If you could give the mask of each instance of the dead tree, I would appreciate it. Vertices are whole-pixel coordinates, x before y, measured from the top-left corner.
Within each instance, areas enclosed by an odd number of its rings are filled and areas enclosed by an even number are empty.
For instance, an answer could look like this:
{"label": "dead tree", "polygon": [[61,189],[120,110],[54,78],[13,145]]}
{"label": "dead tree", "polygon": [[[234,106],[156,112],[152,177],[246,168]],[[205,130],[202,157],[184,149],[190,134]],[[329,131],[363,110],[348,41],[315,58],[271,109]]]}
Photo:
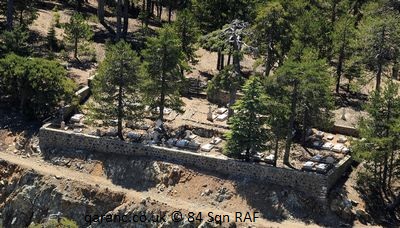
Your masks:
{"label": "dead tree", "polygon": [[[236,82],[238,82],[242,76],[241,68],[240,63],[240,57],[242,48],[245,44],[242,39],[245,34],[247,36],[246,29],[249,25],[249,23],[238,20],[234,20],[227,28],[223,30],[222,34],[221,34],[230,45],[232,49],[233,65],[234,72],[233,74]],[[238,89],[237,83],[233,83],[234,86],[232,86],[230,91],[229,110],[228,114],[230,117],[233,113],[232,107],[236,101],[236,94]],[[223,57],[222,60],[223,62]]]}

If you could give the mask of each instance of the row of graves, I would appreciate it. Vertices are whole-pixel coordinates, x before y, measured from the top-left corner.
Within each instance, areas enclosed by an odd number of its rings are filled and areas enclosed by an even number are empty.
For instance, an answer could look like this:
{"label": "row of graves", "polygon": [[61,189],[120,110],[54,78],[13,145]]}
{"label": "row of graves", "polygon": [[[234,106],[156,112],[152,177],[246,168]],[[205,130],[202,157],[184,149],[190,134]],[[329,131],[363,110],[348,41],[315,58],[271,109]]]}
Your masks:
{"label": "row of graves", "polygon": [[315,155],[302,164],[302,170],[315,172],[320,173],[326,173],[340,160],[345,156],[350,153],[350,144],[348,138],[345,136],[336,134],[332,134],[321,131],[312,131],[311,129],[311,134],[308,136],[307,141],[308,145],[316,152]]}
{"label": "row of graves", "polygon": [[[221,133],[214,131],[215,130],[184,125],[176,129],[171,129],[167,127],[159,120],[157,120],[154,126],[147,124],[141,124],[137,125],[129,124],[126,125],[128,131],[124,133],[127,141],[149,145],[155,145],[178,149],[186,150],[194,152],[211,152],[212,150],[216,152],[222,152],[222,144],[223,140],[220,136]],[[85,119],[83,114],[76,114],[71,117],[68,125],[62,125],[61,129],[66,130],[71,130],[76,133],[85,133],[102,137],[109,137],[114,138],[118,136],[115,127],[107,128],[100,128],[90,130],[86,129],[90,126],[84,124]],[[116,120],[114,124],[117,125]]]}

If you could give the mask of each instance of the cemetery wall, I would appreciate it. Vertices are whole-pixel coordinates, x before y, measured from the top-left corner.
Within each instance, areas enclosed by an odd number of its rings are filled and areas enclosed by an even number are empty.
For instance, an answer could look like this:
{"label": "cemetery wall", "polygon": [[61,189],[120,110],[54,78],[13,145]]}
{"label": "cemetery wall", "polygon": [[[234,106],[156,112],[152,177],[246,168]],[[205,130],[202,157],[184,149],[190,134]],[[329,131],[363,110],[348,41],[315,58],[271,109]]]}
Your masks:
{"label": "cemetery wall", "polygon": [[[76,96],[79,102],[79,104],[81,104],[83,103],[88,99],[91,92],[90,88],[87,86],[84,87],[75,92],[75,96]],[[64,107],[64,121],[66,121],[76,112],[77,106],[78,105],[76,105],[69,104]]]}
{"label": "cemetery wall", "polygon": [[[53,129],[47,124],[42,127],[39,134],[40,142],[40,146],[43,151],[51,148],[83,150],[111,154],[118,154],[141,157],[149,157],[155,160],[166,161],[183,165],[189,168],[193,167],[209,171],[214,171],[224,175],[243,177],[255,179],[259,180],[266,184],[271,183],[293,188],[313,196],[325,202],[328,191],[342,174],[347,167],[340,165],[326,175],[309,172],[279,168],[262,164],[242,162],[234,159],[220,158],[197,154],[197,153],[169,148],[132,143],[125,142],[117,140],[102,138],[95,136]],[[339,163],[347,165],[351,161],[347,161]]]}
{"label": "cemetery wall", "polygon": [[332,188],[345,172],[351,165],[353,161],[352,157],[348,155],[343,159],[341,160],[335,165],[334,169],[330,170],[327,174],[327,188],[330,189]]}

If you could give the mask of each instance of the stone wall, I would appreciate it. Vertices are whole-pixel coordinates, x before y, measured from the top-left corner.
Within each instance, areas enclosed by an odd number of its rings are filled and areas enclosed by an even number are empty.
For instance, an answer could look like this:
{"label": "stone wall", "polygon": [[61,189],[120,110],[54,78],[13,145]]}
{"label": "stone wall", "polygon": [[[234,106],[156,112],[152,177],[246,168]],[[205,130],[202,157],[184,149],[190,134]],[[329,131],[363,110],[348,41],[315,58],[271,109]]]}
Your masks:
{"label": "stone wall", "polygon": [[155,160],[166,161],[183,165],[189,168],[194,167],[209,171],[215,171],[221,174],[248,177],[259,180],[266,184],[271,183],[290,187],[314,196],[323,201],[325,200],[329,189],[331,188],[346,169],[345,165],[351,163],[350,158],[347,158],[326,175],[310,172],[286,169],[253,163],[249,163],[227,158],[218,158],[181,150],[162,147],[131,143],[94,136],[54,129],[47,124],[42,127],[39,134],[40,142],[40,146],[44,151],[49,148],[60,148],[91,151],[104,153],[121,154],[131,156],[150,157]]}
{"label": "stone wall", "polygon": [[[76,96],[79,102],[79,104],[83,104],[89,97],[91,92],[90,88],[88,86],[84,86],[84,87],[75,92],[75,96]],[[77,106],[78,105],[76,105],[69,104],[64,107],[64,121],[66,121],[70,119],[72,115],[76,112]]]}
{"label": "stone wall", "polygon": [[348,155],[343,159],[341,160],[335,165],[334,169],[330,170],[327,174],[327,188],[330,189],[332,188],[345,172],[351,165],[353,161],[352,157]]}

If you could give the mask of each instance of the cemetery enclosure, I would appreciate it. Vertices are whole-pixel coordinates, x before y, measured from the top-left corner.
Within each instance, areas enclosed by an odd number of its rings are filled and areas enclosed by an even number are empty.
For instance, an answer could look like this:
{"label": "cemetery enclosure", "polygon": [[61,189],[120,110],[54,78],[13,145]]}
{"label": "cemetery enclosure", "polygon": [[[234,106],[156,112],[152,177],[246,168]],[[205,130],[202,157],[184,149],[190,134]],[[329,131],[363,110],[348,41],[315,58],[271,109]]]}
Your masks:
{"label": "cemetery enclosure", "polygon": [[155,160],[166,161],[183,165],[189,168],[193,167],[226,175],[241,177],[247,177],[259,180],[263,183],[272,183],[293,188],[313,196],[322,201],[326,200],[329,191],[351,164],[352,158],[347,156],[336,164],[327,174],[320,174],[312,172],[301,171],[274,167],[269,165],[265,165],[254,163],[247,163],[232,159],[219,158],[198,154],[191,152],[163,147],[124,142],[122,141],[102,138],[95,136],[65,131],[52,128],[50,124],[46,124],[40,130],[39,136],[40,140],[40,147],[45,151],[53,148],[60,149],[66,149],[81,150],[111,154],[118,154],[130,156],[147,157]]}

